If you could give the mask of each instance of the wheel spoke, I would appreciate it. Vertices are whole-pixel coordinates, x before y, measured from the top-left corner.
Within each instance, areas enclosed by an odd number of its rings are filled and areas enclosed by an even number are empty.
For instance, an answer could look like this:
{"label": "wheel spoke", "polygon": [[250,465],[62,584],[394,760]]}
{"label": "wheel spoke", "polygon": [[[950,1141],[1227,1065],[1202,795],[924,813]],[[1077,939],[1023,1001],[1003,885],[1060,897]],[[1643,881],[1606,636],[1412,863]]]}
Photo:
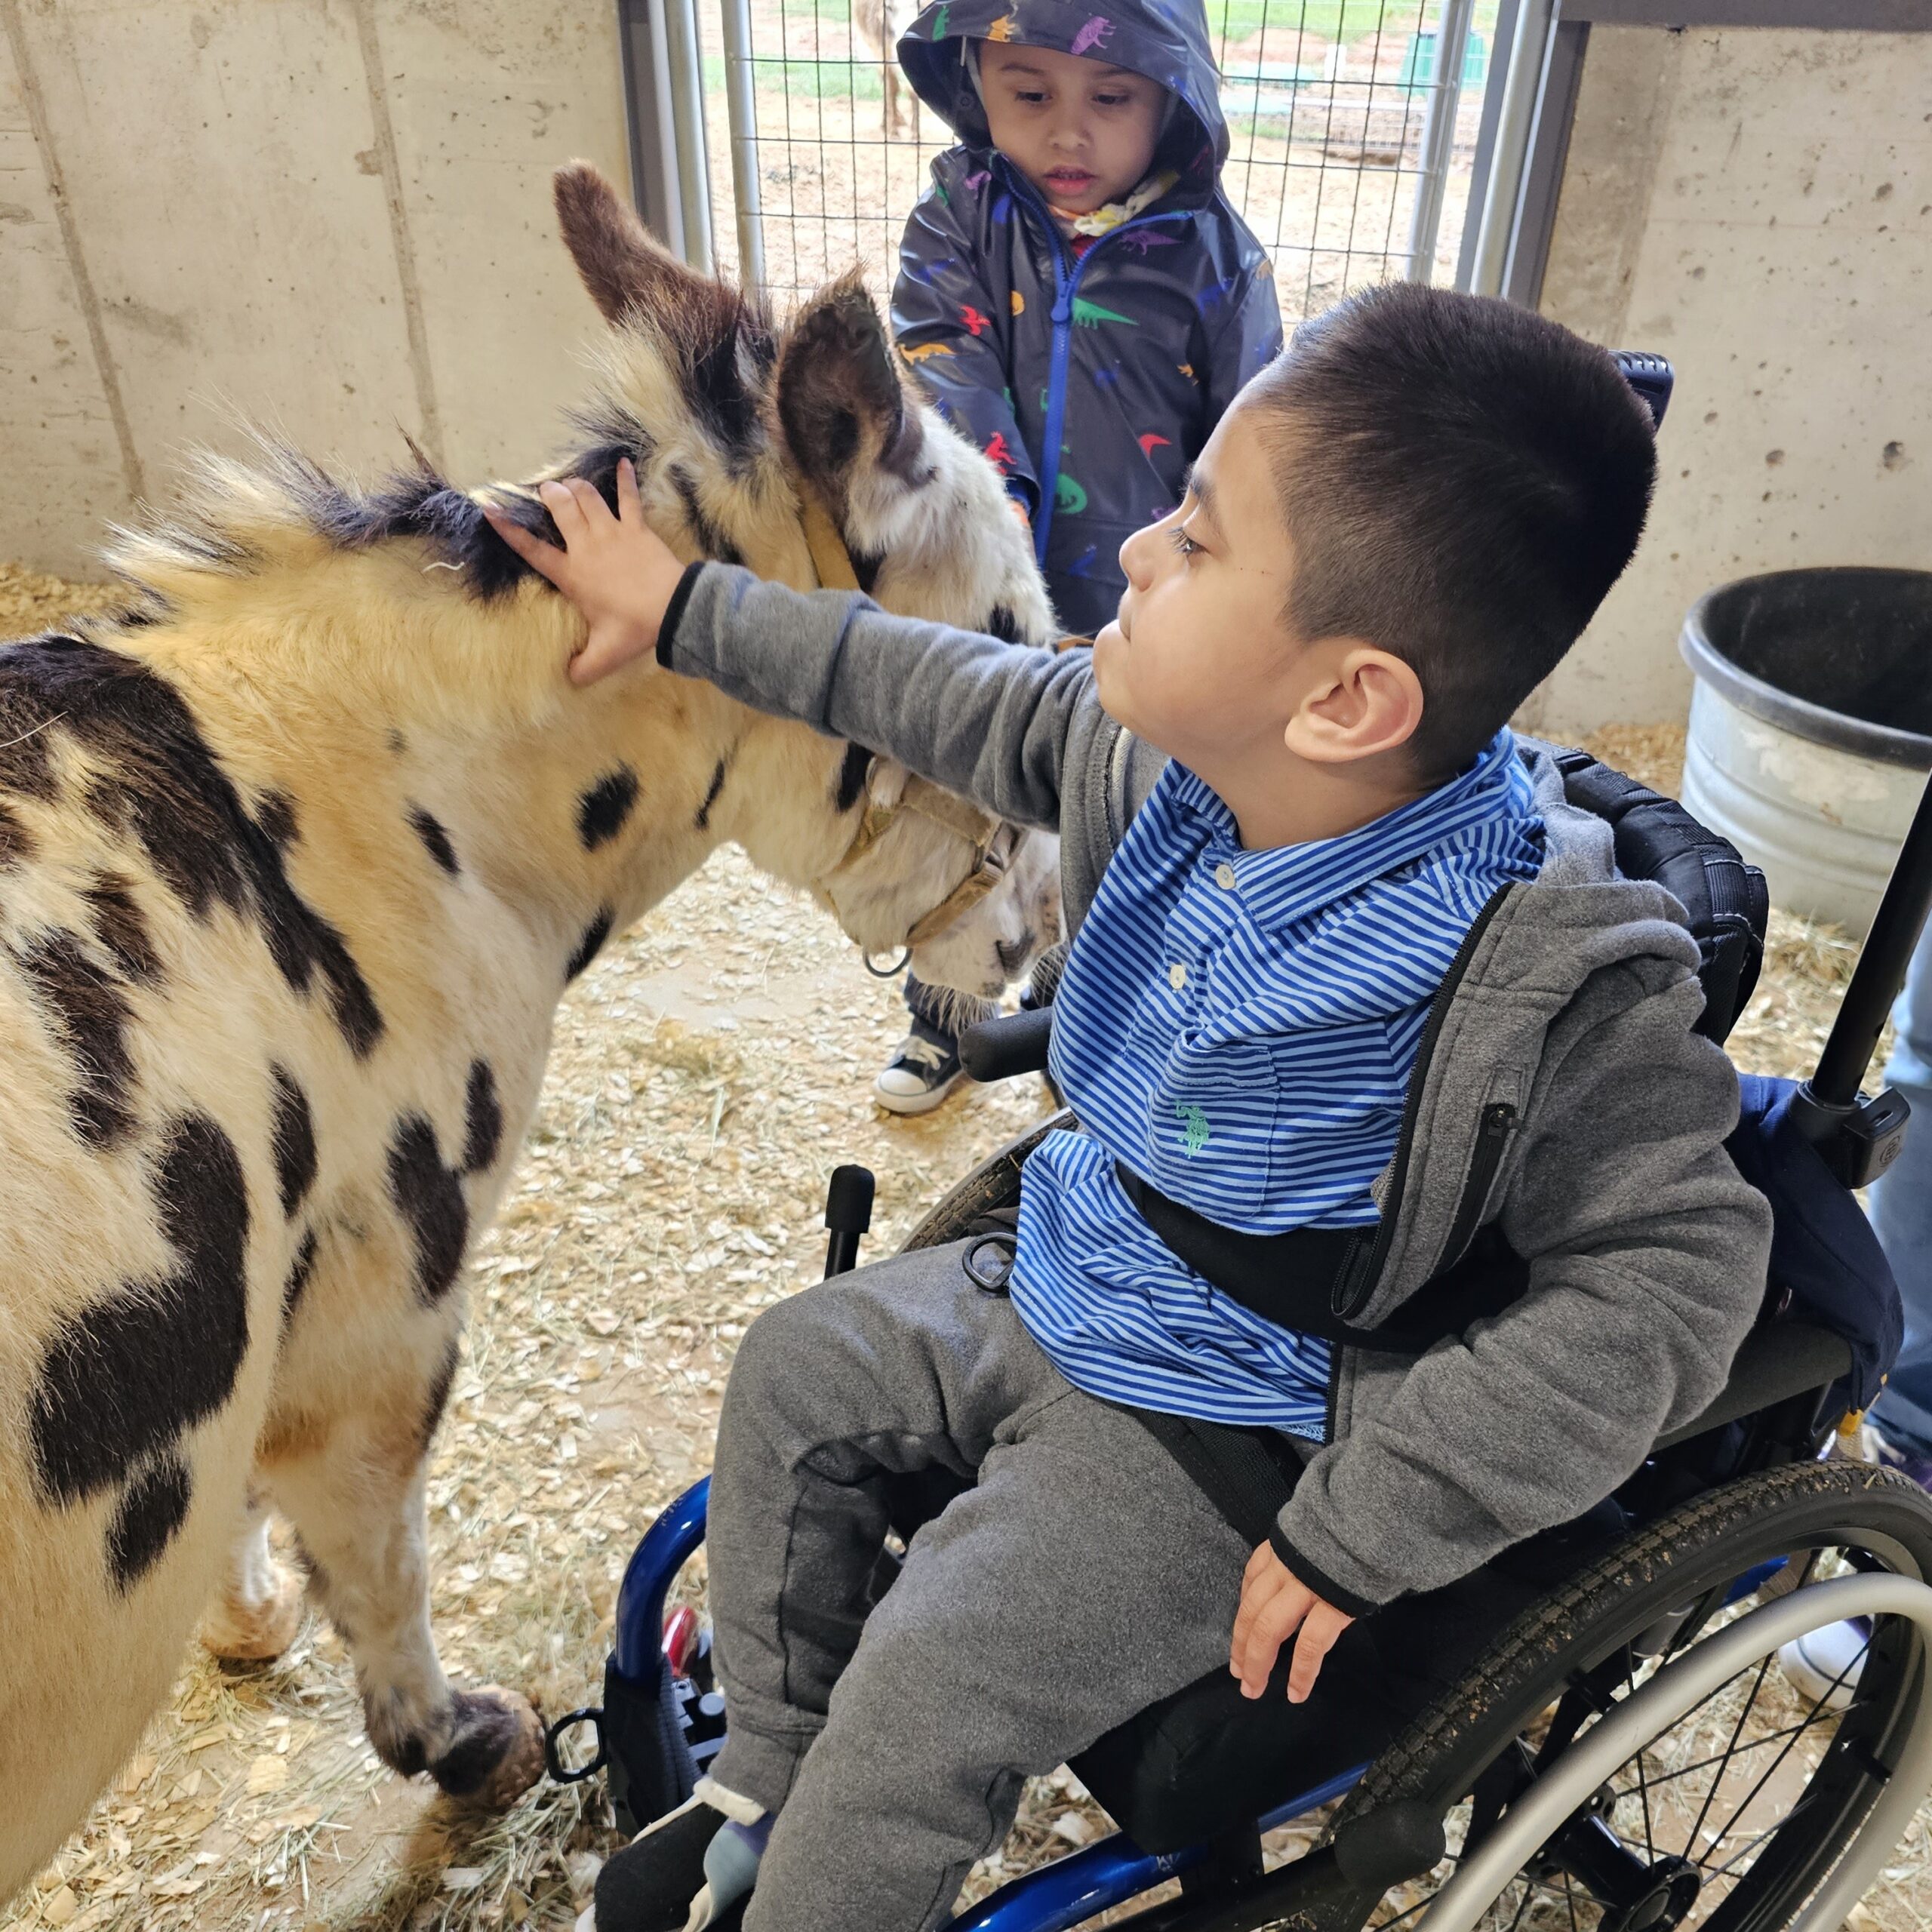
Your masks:
{"label": "wheel spoke", "polygon": [[1524,1882],[1523,1896],[1510,1922],[1507,1932],[1517,1932],[1534,1891],[1534,1883],[1525,1879]]}
{"label": "wheel spoke", "polygon": [[[1652,1789],[1688,1776],[1712,1764],[1727,1762],[1747,1752],[1795,1736],[1815,1724],[1828,1721],[1838,1714],[1829,1712],[1807,1717],[1798,1724],[1775,1731],[1738,1746],[1734,1752],[1718,1754],[1696,1761],[1677,1770],[1653,1775],[1648,1781]],[[1641,1759],[1632,1761],[1637,1770],[1640,1785],[1612,1792],[1613,1797],[1619,1801],[1636,1795],[1644,1779]]]}
{"label": "wheel spoke", "polygon": [[[1760,1663],[1749,1696],[1734,1727],[1724,1755],[1727,1758],[1736,1749],[1737,1741],[1749,1718],[1773,1660],[1768,1655]],[[1706,1795],[1687,1841],[1686,1856],[1695,1857],[1693,1850],[1712,1803],[1723,1781],[1720,1775]]]}
{"label": "wheel spoke", "polygon": [[1400,1926],[1434,1902],[1435,1894],[1432,1894],[1393,1917],[1380,1922],[1377,1932],[1392,1932],[1392,1928]]}
{"label": "wheel spoke", "polygon": [[[1809,1790],[1784,1817],[1755,1835],[1722,1865],[1713,1867],[1706,1866],[1701,1860],[1694,1860],[1710,1878],[1728,1876],[1737,1866],[1801,1814],[1810,1802]],[[1729,1835],[1728,1832],[1721,1835],[1713,1849]]]}
{"label": "wheel spoke", "polygon": [[[1779,1754],[1732,1814],[1733,1823],[1744,1814],[1783,1764],[1795,1744],[1797,1737],[1815,1720],[1854,1667],[1860,1663],[1871,1647],[1869,1635],[1853,1658],[1841,1669],[1823,1696],[1813,1705],[1803,1724],[1797,1727]],[[1713,1786],[1712,1796],[1722,1781],[1721,1773]],[[1701,1826],[1703,1814],[1700,1811],[1699,1823]]]}
{"label": "wheel spoke", "polygon": [[[1644,1843],[1648,1861],[1654,1866],[1657,1858],[1652,1826],[1649,1784],[1645,1774],[1643,1750],[1640,1749],[1635,1760],[1638,1790],[1641,1801]],[[1613,1813],[1617,1798],[1613,1788]]]}

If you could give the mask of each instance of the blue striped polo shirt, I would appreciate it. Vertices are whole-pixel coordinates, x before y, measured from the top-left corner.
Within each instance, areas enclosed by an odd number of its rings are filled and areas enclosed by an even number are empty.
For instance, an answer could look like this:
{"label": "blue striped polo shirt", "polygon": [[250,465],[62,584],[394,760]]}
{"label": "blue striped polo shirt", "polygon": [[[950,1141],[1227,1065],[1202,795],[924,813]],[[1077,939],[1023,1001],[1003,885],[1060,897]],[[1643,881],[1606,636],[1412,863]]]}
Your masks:
{"label": "blue striped polo shirt", "polygon": [[1540,872],[1543,832],[1527,772],[1506,729],[1469,769],[1425,796],[1335,839],[1247,851],[1229,809],[1202,780],[1176,762],[1166,767],[1106,870],[1055,996],[1051,1072],[1085,1131],[1049,1135],[1026,1161],[1011,1291],[1023,1322],[1069,1382],[1096,1396],[1200,1420],[1273,1428],[1318,1441],[1325,1426],[1329,1344],[1264,1320],[1220,1292],[1170,1251],[1131,1206],[1113,1171],[1115,1158],[1161,1192],[1220,1224],[1257,1234],[1370,1226],[1379,1218],[1370,1186],[1391,1158],[1429,1010],[1469,928],[1495,891]]}

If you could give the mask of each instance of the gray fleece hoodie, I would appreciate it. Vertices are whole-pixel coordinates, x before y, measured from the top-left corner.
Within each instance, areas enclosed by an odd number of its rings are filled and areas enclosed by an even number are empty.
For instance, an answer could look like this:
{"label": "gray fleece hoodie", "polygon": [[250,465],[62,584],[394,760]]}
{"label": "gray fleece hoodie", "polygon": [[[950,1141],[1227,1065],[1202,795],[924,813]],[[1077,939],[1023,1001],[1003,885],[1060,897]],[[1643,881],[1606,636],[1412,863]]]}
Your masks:
{"label": "gray fleece hoodie", "polygon": [[[1374,1187],[1384,1217],[1366,1285],[1349,1319],[1373,1330],[1453,1260],[1474,1227],[1493,1223],[1527,1268],[1527,1290],[1505,1310],[1415,1357],[1348,1346],[1335,1350],[1334,1426],[1281,1513],[1276,1540],[1309,1586],[1348,1611],[1448,1583],[1517,1540],[1583,1513],[1638,1467],[1659,1435],[1695,1416],[1717,1393],[1763,1299],[1771,1225],[1768,1204],[1739,1177],[1721,1143],[1738,1116],[1737,1077],[1723,1051],[1691,1031],[1702,1008],[1697,949],[1677,902],[1656,884],[1618,876],[1607,823],[1571,805],[1546,749],[1526,743],[1546,834],[1542,873],[1492,899],[1432,1011],[1395,1155]],[[1101,710],[1087,653],[1017,652],[997,640],[884,614],[860,595],[796,593],[724,565],[689,571],[665,620],[657,654],[670,670],[704,678],[753,707],[801,721],[890,757],[1013,821],[1060,832],[1066,918],[1077,929],[1106,865],[1165,761]]]}

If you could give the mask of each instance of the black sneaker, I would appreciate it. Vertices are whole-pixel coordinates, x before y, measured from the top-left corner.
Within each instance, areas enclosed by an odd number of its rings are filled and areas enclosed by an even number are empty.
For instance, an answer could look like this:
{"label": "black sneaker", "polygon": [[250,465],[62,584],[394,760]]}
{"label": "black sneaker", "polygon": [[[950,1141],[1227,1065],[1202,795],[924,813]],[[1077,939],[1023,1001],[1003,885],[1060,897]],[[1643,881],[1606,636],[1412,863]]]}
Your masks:
{"label": "black sneaker", "polygon": [[955,1038],[915,1017],[909,1034],[875,1081],[875,1094],[878,1103],[894,1113],[903,1115],[923,1115],[939,1106],[963,1075]]}
{"label": "black sneaker", "polygon": [[694,1900],[707,1883],[703,1859],[712,1839],[728,1821],[723,1813],[695,1797],[656,1821],[608,1860],[596,1875],[593,1905],[578,1920],[577,1932],[685,1932]]}

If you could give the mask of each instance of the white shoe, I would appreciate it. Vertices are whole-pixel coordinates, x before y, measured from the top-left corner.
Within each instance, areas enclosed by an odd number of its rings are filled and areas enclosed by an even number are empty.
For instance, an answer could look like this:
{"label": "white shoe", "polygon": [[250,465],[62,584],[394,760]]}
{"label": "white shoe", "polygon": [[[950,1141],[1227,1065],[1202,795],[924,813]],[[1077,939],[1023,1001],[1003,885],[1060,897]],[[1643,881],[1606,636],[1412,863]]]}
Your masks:
{"label": "white shoe", "polygon": [[875,1094],[878,1104],[900,1115],[921,1115],[939,1106],[963,1076],[956,1047],[916,1021],[912,1029],[897,1049],[891,1062],[875,1077]]}
{"label": "white shoe", "polygon": [[1861,1620],[1839,1622],[1809,1631],[1781,1647],[1778,1654],[1780,1664],[1793,1686],[1814,1703],[1839,1712],[1849,1707],[1860,1676],[1871,1635]]}

